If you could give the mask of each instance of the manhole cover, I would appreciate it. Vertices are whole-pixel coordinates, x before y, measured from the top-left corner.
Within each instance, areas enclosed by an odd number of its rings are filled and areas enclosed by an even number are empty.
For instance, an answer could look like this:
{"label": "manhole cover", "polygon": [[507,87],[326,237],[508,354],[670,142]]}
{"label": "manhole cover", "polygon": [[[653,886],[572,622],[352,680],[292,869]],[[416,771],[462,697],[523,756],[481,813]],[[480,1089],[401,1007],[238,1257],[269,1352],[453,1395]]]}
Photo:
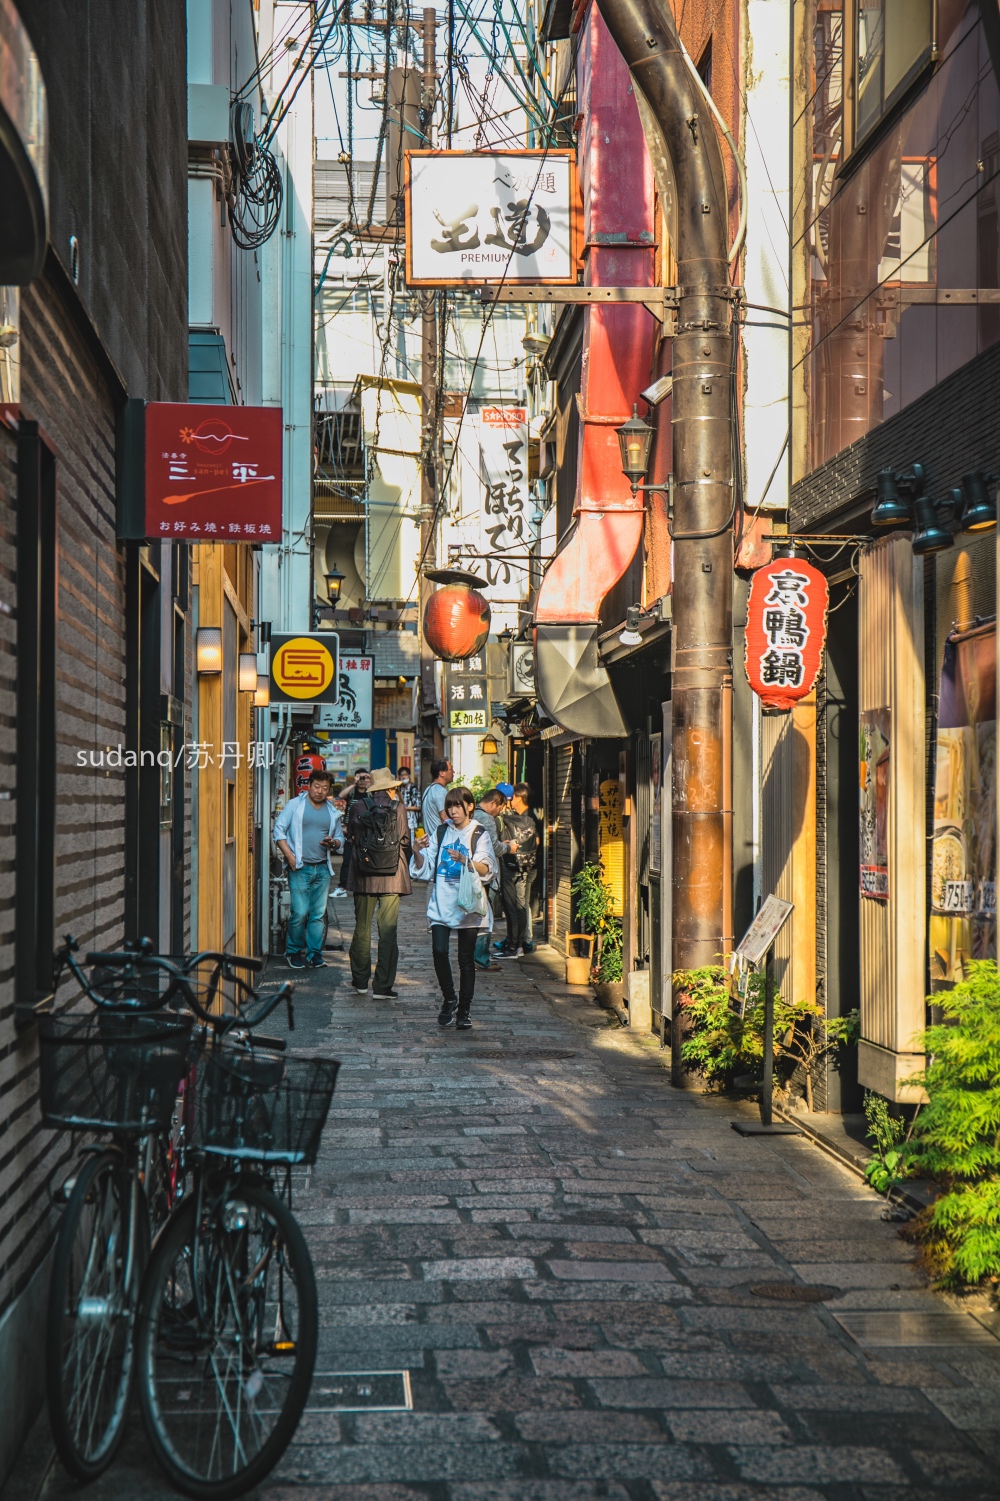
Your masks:
{"label": "manhole cover", "polygon": [[465,1051],[465,1056],[484,1060],[493,1059],[513,1059],[527,1061],[554,1061],[570,1059],[577,1056],[575,1051],[547,1049],[482,1048]]}
{"label": "manhole cover", "polygon": [[822,1302],[841,1296],[841,1289],[830,1285],[815,1285],[788,1283],[768,1283],[753,1285],[749,1290],[753,1295],[777,1301],[812,1303]]}

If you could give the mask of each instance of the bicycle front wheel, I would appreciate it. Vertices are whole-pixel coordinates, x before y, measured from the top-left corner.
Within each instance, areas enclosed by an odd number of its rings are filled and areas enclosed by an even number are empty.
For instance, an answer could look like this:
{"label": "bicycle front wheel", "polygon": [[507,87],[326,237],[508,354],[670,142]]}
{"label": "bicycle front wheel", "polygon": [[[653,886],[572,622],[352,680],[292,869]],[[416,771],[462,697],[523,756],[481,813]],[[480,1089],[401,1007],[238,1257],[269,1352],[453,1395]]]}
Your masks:
{"label": "bicycle front wheel", "polygon": [[179,1209],[154,1248],[143,1290],[138,1332],[139,1397],[146,1432],[169,1481],[189,1496],[220,1501],[240,1496],[261,1482],[278,1462],[293,1437],[308,1396],[316,1357],[318,1312],[315,1279],[305,1240],[290,1210],[272,1191],[254,1180],[235,1180],[205,1214],[198,1215],[195,1195]]}
{"label": "bicycle front wheel", "polygon": [[46,1387],[53,1438],[61,1462],[77,1481],[92,1481],[110,1465],[124,1436],[132,1374],[135,1316],[142,1265],[148,1245],[146,1210],[141,1194],[137,1195],[136,1224],[132,1225],[132,1177],[120,1152],[109,1149],[84,1159],[62,1218],[53,1259],[46,1336]]}

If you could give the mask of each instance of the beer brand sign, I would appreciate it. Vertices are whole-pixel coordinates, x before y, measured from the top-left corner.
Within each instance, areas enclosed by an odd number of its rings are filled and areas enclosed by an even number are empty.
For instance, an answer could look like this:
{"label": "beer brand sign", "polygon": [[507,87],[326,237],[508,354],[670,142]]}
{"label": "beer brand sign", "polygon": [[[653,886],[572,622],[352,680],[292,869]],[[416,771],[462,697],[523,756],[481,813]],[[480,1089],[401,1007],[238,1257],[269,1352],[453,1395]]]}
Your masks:
{"label": "beer brand sign", "polygon": [[802,558],[777,558],[754,574],[750,590],[745,638],[745,663],[749,684],[767,710],[787,711],[812,691],[821,666],[825,643],[829,588],[824,574]]}
{"label": "beer brand sign", "polygon": [[145,539],[180,542],[280,542],[282,532],[282,482],[283,414],[281,408],[178,403],[147,403],[145,409],[145,502],[144,531]]}

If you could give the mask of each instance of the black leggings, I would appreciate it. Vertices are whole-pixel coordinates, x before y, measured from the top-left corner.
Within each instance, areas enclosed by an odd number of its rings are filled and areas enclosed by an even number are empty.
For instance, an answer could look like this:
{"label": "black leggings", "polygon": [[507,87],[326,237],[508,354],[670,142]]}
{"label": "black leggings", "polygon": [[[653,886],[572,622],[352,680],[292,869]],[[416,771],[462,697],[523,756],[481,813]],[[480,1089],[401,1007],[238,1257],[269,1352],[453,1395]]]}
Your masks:
{"label": "black leggings", "polygon": [[[456,929],[459,970],[459,983],[458,1008],[466,1013],[469,1009],[474,995],[476,972],[474,956],[479,930],[472,928]],[[432,924],[431,929],[434,967],[444,1000],[449,1003],[454,1003],[456,999],[453,973],[449,955],[450,935],[453,930],[442,924]]]}

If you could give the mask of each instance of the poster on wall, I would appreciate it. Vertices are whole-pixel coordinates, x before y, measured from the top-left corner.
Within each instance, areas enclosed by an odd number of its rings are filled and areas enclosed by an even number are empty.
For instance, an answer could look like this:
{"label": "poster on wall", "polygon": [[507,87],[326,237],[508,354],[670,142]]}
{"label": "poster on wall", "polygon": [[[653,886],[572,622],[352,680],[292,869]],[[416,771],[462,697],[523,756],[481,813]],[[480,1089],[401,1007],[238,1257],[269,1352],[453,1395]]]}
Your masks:
{"label": "poster on wall", "polygon": [[339,695],[336,704],[325,704],[320,708],[317,720],[318,727],[333,730],[370,731],[372,727],[373,703],[373,658],[345,651],[341,656],[339,671]]}
{"label": "poster on wall", "polygon": [[889,708],[861,711],[859,747],[860,801],[860,887],[862,895],[875,900],[887,901],[889,897],[888,841],[891,721]]}
{"label": "poster on wall", "polygon": [[969,961],[996,958],[996,621],[967,632],[953,634],[945,643],[941,669],[938,726],[936,744],[929,953],[932,989],[946,988],[965,979]]}
{"label": "poster on wall", "polygon": [[621,784],[617,777],[604,777],[599,782],[599,857],[606,880],[612,889],[614,901],[614,912],[621,916],[624,911],[624,839],[622,793]]}

